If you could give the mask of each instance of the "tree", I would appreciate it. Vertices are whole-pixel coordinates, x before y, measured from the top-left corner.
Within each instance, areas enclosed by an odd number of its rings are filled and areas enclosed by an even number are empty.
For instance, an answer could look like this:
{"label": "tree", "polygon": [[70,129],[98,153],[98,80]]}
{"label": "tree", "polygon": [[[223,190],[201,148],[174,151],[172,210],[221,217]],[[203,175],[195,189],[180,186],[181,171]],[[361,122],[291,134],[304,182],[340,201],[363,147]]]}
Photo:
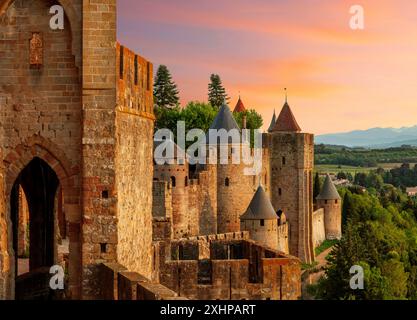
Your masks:
{"label": "tree", "polygon": [[363,186],[365,187],[366,185],[366,177],[367,177],[366,173],[361,172],[356,174],[354,179],[354,183],[358,185]]}
{"label": "tree", "polygon": [[342,230],[343,232],[347,224],[348,220],[351,220],[355,218],[356,212],[354,208],[352,197],[353,196],[351,192],[349,191],[347,192],[346,192],[343,199],[342,210]]}
{"label": "tree", "polygon": [[186,130],[196,129],[200,129],[207,132],[213,122],[218,110],[207,103],[197,101],[193,101],[188,103],[186,107],[182,110],[180,118],[186,123]]}
{"label": "tree", "polygon": [[211,105],[218,108],[224,103],[228,101],[230,99],[227,94],[225,89],[222,84],[222,82],[219,75],[213,73],[210,77],[210,82],[208,88],[209,92],[208,93],[208,100]]}
{"label": "tree", "polygon": [[[399,204],[390,202],[387,194],[394,191],[401,195],[400,191],[391,186],[384,185],[379,193],[368,192],[360,194],[353,194],[346,189],[343,204],[344,217],[347,217],[342,239],[337,243],[328,257],[328,263],[325,269],[325,276],[315,285],[309,291],[321,299],[353,299],[357,300],[384,299],[416,299],[417,295],[417,223],[413,210],[402,211],[408,200],[400,197]],[[353,265],[360,265],[364,270],[364,290],[351,290],[350,285],[351,275],[349,271]],[[382,196],[387,202],[386,206],[381,206]]]}
{"label": "tree", "polygon": [[165,65],[160,65],[157,71],[154,86],[154,95],[155,103],[158,107],[165,108],[170,108],[175,107],[179,104],[179,99],[177,87],[175,83],[172,79],[171,75],[168,69]]}
{"label": "tree", "polygon": [[243,118],[246,117],[246,129],[250,129],[250,140],[252,148],[254,145],[254,130],[261,128],[263,124],[263,119],[261,115],[254,110],[252,108],[251,110],[247,110],[242,112],[234,112],[233,115],[236,121],[240,128],[243,128]]}
{"label": "tree", "polygon": [[338,180],[343,180],[347,179],[347,176],[345,172],[338,172],[337,177]]}
{"label": "tree", "polygon": [[316,172],[314,180],[313,193],[313,201],[315,202],[318,195],[320,194],[321,190],[321,182],[320,177],[318,172]]}
{"label": "tree", "polygon": [[384,183],[382,177],[376,173],[372,171],[366,176],[365,181],[365,186],[368,188],[375,188],[376,190],[380,190],[382,187]]}
{"label": "tree", "polygon": [[[178,121],[185,121],[186,132],[192,129],[200,129],[207,132],[215,117],[218,111],[218,110],[207,103],[194,101],[188,103],[186,107],[184,108],[175,107],[171,109],[163,108],[155,108],[156,122],[155,129],[168,129],[172,131],[176,141],[177,131],[177,127]],[[186,142],[187,147],[193,143],[191,142]]]}

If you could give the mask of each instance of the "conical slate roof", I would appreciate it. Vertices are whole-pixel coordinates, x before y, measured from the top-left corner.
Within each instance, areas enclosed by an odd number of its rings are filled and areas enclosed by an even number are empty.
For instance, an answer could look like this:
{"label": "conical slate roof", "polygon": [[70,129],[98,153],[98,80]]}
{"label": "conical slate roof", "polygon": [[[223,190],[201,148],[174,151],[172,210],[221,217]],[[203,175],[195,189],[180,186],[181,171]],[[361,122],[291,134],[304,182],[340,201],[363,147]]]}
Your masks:
{"label": "conical slate roof", "polygon": [[274,209],[269,199],[262,186],[259,187],[254,196],[248,208],[244,214],[239,218],[242,220],[274,220],[278,219],[278,217],[274,210]]}
{"label": "conical slate roof", "polygon": [[290,107],[286,101],[279,116],[276,122],[276,124],[273,130],[274,131],[295,132],[301,132],[301,129],[296,120],[292,112]]}
{"label": "conical slate roof", "polygon": [[210,128],[211,129],[215,129],[217,130],[224,129],[228,131],[235,129],[240,130],[240,129],[233,116],[227,104],[223,104],[213,122]]}
{"label": "conical slate roof", "polygon": [[276,116],[275,109],[273,115],[271,122],[271,123],[269,127],[268,132],[272,132],[276,124]]}
{"label": "conical slate roof", "polygon": [[246,111],[246,109],[240,97],[239,98],[239,99],[237,103],[233,112],[242,112]]}
{"label": "conical slate roof", "polygon": [[340,200],[341,198],[329,175],[327,175],[324,184],[320,193],[317,197],[316,199],[321,200]]}

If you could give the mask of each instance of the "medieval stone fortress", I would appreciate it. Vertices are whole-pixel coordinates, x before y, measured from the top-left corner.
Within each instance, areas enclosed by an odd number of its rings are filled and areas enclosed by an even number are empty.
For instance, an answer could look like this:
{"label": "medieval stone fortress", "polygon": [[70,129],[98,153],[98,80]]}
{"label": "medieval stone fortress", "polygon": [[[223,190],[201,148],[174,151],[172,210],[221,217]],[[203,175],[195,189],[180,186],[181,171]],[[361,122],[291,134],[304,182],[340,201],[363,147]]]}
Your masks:
{"label": "medieval stone fortress", "polygon": [[[50,267],[59,264],[65,271],[65,288],[61,294],[66,299],[134,299],[149,300],[172,299],[265,299],[278,300],[299,299],[301,295],[301,263],[311,263],[315,260],[314,249],[326,239],[341,238],[341,198],[328,176],[313,208],[314,135],[302,132],[287,102],[262,138],[262,168],[258,176],[244,175],[244,164],[221,164],[191,165],[186,161],[173,164],[156,164],[152,153],[161,141],[154,141],[153,84],[153,64],[116,41],[116,0],[0,0],[0,299],[33,299],[50,295]],[[240,130],[228,106],[223,105],[210,129]],[[65,28],[56,31],[50,28],[50,5],[61,5],[65,13]],[[231,156],[239,147],[226,143],[227,149]],[[22,266],[19,257],[27,255],[29,266]],[[243,101],[239,100],[235,111],[244,111]]]}

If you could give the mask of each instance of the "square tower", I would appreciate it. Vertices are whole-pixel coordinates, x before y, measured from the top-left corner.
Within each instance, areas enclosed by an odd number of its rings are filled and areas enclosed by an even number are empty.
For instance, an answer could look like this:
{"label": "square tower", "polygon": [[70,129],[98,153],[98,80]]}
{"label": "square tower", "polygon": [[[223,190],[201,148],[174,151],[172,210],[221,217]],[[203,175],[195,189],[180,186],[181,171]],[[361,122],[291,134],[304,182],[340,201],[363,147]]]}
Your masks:
{"label": "square tower", "polygon": [[274,126],[267,136],[267,143],[269,150],[270,157],[271,187],[271,197],[274,208],[277,212],[284,212],[288,220],[290,230],[289,233],[289,248],[290,254],[297,256],[305,263],[311,263],[314,259],[314,255],[312,237],[312,218],[313,206],[312,175],[314,156],[314,135],[306,133],[301,133],[301,129],[297,123],[288,103],[286,102]]}

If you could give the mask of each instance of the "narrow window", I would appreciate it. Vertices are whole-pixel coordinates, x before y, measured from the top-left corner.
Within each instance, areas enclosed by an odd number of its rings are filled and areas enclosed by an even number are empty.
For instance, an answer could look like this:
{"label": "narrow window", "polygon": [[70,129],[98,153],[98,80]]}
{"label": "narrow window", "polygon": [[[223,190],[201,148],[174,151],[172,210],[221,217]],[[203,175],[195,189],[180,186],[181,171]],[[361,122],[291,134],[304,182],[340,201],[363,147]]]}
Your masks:
{"label": "narrow window", "polygon": [[171,181],[172,187],[176,187],[176,179],[173,175],[171,178]]}
{"label": "narrow window", "polygon": [[286,165],[286,157],[282,157],[282,165]]}
{"label": "narrow window", "polygon": [[185,186],[188,186],[188,177],[185,177]]}
{"label": "narrow window", "polygon": [[280,197],[281,195],[282,197],[282,190],[280,187],[278,191]]}
{"label": "narrow window", "polygon": [[121,46],[120,49],[120,67],[119,71],[120,79],[123,79],[124,77],[124,46]]}
{"label": "narrow window", "polygon": [[105,243],[101,243],[100,245],[100,249],[101,253],[106,253],[107,251],[107,244]]}
{"label": "narrow window", "polygon": [[266,220],[262,219],[260,221],[260,226],[263,226],[261,227],[265,226],[265,221]]}
{"label": "narrow window", "polygon": [[230,180],[231,179],[227,178],[225,180],[225,186],[228,187],[230,186]]}
{"label": "narrow window", "polygon": [[338,204],[338,200],[336,198],[335,203],[336,204]]}
{"label": "narrow window", "polygon": [[102,198],[104,199],[108,199],[109,197],[109,191],[108,190],[104,190],[103,192],[102,190]]}
{"label": "narrow window", "polygon": [[328,204],[328,200],[325,200],[325,204]]}

